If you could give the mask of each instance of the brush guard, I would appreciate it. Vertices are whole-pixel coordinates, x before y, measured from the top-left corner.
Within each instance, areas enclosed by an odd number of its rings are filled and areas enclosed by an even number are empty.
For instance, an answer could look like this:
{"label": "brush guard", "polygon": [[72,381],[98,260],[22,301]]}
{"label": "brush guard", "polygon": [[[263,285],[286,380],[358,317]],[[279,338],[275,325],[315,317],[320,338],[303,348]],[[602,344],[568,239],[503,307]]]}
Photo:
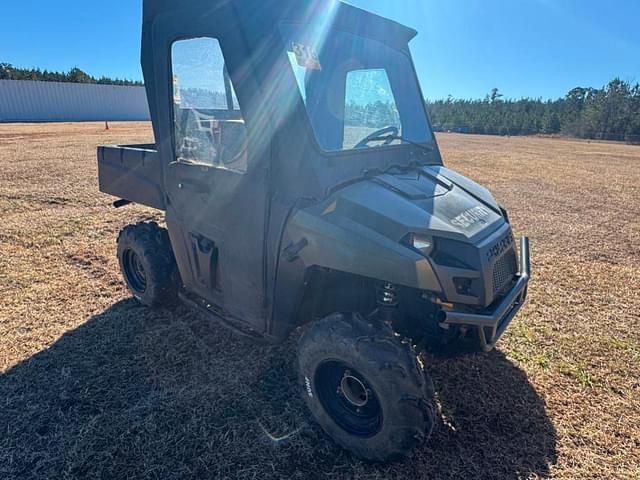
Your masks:
{"label": "brush guard", "polygon": [[480,314],[448,310],[441,310],[444,316],[443,325],[463,325],[477,328],[481,347],[483,351],[488,352],[494,349],[497,343],[513,319],[522,307],[527,297],[528,285],[531,275],[529,238],[523,237],[520,244],[520,272],[514,285],[510,290],[491,311]]}

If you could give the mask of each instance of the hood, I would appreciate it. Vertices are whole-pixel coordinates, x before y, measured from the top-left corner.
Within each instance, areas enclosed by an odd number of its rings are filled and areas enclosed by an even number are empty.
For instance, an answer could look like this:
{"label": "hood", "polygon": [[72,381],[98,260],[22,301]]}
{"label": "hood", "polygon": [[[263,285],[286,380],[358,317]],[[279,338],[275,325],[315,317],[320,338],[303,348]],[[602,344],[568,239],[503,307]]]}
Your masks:
{"label": "hood", "polygon": [[442,289],[431,261],[420,253],[405,246],[402,241],[409,233],[429,235],[442,239],[455,240],[476,246],[506,224],[495,201],[489,192],[466,178],[442,167],[421,167],[410,171],[373,175],[338,189],[322,202],[297,210],[287,224],[283,245],[285,265],[298,260],[307,267],[318,266],[369,278],[380,279],[396,284],[438,293]]}
{"label": "hood", "polygon": [[505,223],[498,205],[489,191],[463,176],[444,167],[436,166],[417,169],[409,172],[380,174],[340,189],[323,202],[321,215],[330,221],[354,223],[383,235],[393,241],[399,241],[409,233],[423,234],[474,243],[489,235]]}

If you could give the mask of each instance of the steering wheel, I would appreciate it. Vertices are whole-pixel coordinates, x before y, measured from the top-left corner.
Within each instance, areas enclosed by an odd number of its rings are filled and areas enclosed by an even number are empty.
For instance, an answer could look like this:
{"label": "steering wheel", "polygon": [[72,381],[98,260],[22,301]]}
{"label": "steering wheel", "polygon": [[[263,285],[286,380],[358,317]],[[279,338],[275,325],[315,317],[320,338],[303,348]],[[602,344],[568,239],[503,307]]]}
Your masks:
{"label": "steering wheel", "polygon": [[384,141],[383,145],[388,145],[392,143],[395,139],[399,132],[398,128],[394,126],[388,126],[373,132],[363,139],[352,148],[359,149],[367,147],[370,142],[377,141]]}

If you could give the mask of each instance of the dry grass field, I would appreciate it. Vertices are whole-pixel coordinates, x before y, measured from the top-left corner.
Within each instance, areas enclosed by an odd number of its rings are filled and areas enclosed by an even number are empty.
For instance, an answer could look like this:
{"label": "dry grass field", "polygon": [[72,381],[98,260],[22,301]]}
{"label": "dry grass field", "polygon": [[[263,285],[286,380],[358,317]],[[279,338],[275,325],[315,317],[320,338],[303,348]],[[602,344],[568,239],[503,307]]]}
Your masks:
{"label": "dry grass field", "polygon": [[640,147],[555,139],[441,135],[439,139],[448,165],[488,186],[508,208],[518,234],[527,233],[532,239],[534,276],[529,302],[494,353],[449,359],[427,353],[426,361],[437,390],[440,417],[430,442],[409,460],[386,466],[364,464],[339,449],[309,420],[294,383],[295,339],[280,347],[257,346],[181,308],[177,313],[148,311],[129,298],[118,272],[115,250],[116,233],[127,223],[161,216],[138,206],[115,210],[110,205],[112,199],[97,192],[95,145],[151,141],[152,135],[148,124],[114,124],[108,133],[101,124],[62,124],[58,125],[0,125],[0,479],[134,478],[349,479],[493,478],[640,479]]}

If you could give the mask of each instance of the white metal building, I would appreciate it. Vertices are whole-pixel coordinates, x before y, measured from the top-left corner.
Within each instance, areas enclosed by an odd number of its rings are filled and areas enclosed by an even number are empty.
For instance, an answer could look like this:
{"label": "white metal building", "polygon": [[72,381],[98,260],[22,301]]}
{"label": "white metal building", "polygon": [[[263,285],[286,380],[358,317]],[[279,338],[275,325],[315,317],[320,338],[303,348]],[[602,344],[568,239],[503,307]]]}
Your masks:
{"label": "white metal building", "polygon": [[31,81],[0,80],[0,122],[47,122],[70,121],[126,121],[149,120],[150,116],[144,87]]}

